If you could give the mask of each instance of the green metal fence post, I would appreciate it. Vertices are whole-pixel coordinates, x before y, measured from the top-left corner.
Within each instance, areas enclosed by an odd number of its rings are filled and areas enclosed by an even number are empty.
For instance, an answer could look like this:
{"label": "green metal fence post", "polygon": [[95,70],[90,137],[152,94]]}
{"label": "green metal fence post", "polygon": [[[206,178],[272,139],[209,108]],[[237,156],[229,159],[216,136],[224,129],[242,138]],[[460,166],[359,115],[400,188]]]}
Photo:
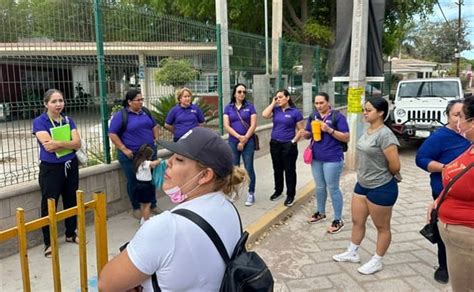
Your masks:
{"label": "green metal fence post", "polygon": [[222,77],[222,63],[221,34],[221,28],[220,23],[216,25],[217,55],[217,63],[218,97],[218,104],[219,126],[219,130],[221,135],[225,134],[224,133],[223,124],[223,98]]}
{"label": "green metal fence post", "polygon": [[282,88],[283,87],[282,82],[282,71],[283,63],[282,56],[283,56],[282,52],[283,46],[283,41],[281,37],[279,40],[278,60],[278,78],[277,85],[278,83],[277,90],[278,90]]}
{"label": "green metal fence post", "polygon": [[104,48],[102,26],[102,14],[100,6],[100,0],[94,0],[95,27],[96,39],[97,56],[98,76],[100,104],[101,117],[102,131],[102,137],[104,156],[104,160],[108,165],[111,161],[110,152],[110,148],[108,134],[108,114],[106,94],[106,83],[105,68],[104,61],[105,63]]}
{"label": "green metal fence post", "polygon": [[316,75],[315,82],[316,92],[319,92],[320,80],[320,71],[321,67],[320,60],[320,45],[316,46],[315,59],[316,57],[315,67]]}

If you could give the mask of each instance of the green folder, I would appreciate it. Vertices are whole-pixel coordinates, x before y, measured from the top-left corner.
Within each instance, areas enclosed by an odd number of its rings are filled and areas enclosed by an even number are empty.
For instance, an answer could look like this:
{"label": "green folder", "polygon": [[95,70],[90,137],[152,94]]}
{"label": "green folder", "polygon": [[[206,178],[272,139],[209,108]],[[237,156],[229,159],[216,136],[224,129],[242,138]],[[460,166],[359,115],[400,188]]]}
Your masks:
{"label": "green folder", "polygon": [[[61,126],[52,128],[50,130],[52,139],[56,141],[71,141],[71,131],[69,123]],[[55,152],[57,158],[59,158],[68,154],[73,153],[73,149],[62,149]]]}

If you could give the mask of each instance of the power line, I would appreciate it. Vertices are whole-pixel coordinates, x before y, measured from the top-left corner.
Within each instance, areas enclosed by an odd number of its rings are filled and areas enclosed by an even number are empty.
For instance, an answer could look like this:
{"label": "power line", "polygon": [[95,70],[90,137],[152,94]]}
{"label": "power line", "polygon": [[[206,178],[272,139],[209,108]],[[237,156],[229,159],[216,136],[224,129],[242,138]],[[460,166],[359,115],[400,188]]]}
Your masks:
{"label": "power line", "polygon": [[446,22],[449,27],[450,25],[450,24],[446,17],[442,8],[438,0],[436,0],[438,6],[442,14],[444,19]]}

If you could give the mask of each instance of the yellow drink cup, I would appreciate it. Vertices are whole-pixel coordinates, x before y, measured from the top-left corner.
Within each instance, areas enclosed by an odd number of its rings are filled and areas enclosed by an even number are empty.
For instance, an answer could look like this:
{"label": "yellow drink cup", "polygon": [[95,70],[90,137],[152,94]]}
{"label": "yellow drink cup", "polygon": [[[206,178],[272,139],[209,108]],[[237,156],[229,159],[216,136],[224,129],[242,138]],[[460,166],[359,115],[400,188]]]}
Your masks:
{"label": "yellow drink cup", "polygon": [[313,140],[316,141],[320,141],[321,139],[321,122],[318,120],[313,120],[311,123],[312,132],[313,136]]}

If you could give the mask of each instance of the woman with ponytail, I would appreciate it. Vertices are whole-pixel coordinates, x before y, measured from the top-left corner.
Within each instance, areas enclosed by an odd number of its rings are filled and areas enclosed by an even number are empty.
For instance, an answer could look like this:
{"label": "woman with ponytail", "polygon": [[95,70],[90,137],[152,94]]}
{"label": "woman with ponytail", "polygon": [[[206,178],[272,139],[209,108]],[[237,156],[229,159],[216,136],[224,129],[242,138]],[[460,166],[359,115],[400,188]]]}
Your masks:
{"label": "woman with ponytail", "polygon": [[168,160],[163,186],[163,190],[173,203],[178,204],[173,210],[164,212],[151,218],[144,223],[123,252],[110,261],[102,270],[99,281],[99,290],[104,291],[125,291],[141,284],[144,291],[153,291],[151,276],[156,273],[158,285],[163,291],[218,291],[224,275],[225,265],[218,251],[209,238],[195,223],[173,212],[179,209],[186,209],[199,215],[213,227],[223,243],[230,256],[241,235],[241,226],[237,210],[229,200],[230,196],[237,191],[238,185],[247,179],[246,171],[233,165],[233,154],[229,145],[215,132],[207,128],[197,127],[188,131],[176,142],[158,140],[159,144],[174,153]]}
{"label": "woman with ponytail", "polygon": [[[33,120],[33,133],[37,139],[39,147],[39,158],[40,162],[39,183],[42,197],[41,202],[41,217],[48,216],[48,199],[55,199],[56,208],[61,195],[64,209],[70,208],[76,206],[76,190],[78,189],[79,179],[78,160],[75,153],[81,146],[80,135],[72,118],[64,115],[63,111],[65,107],[65,100],[62,92],[56,89],[51,89],[45,92],[43,100],[45,108],[45,112]],[[79,243],[79,239],[76,234],[77,218],[74,216],[66,219],[65,220],[66,231],[65,229],[66,242]],[[50,258],[51,256],[51,247],[49,226],[42,227],[44,244],[44,256]]]}
{"label": "woman with ponytail", "polygon": [[389,127],[385,125],[389,114],[387,100],[377,97],[368,100],[365,104],[364,111],[364,119],[369,124],[366,130],[357,142],[357,154],[358,158],[357,181],[352,199],[352,219],[353,225],[350,245],[346,252],[333,256],[334,260],[340,262],[360,262],[358,250],[365,235],[367,217],[370,215],[377,230],[377,238],[375,254],[368,262],[357,269],[360,274],[372,274],[383,269],[382,260],[391,242],[391,232],[390,225],[393,206],[397,200],[398,194],[397,182],[401,182],[399,157],[398,150],[399,142]]}

